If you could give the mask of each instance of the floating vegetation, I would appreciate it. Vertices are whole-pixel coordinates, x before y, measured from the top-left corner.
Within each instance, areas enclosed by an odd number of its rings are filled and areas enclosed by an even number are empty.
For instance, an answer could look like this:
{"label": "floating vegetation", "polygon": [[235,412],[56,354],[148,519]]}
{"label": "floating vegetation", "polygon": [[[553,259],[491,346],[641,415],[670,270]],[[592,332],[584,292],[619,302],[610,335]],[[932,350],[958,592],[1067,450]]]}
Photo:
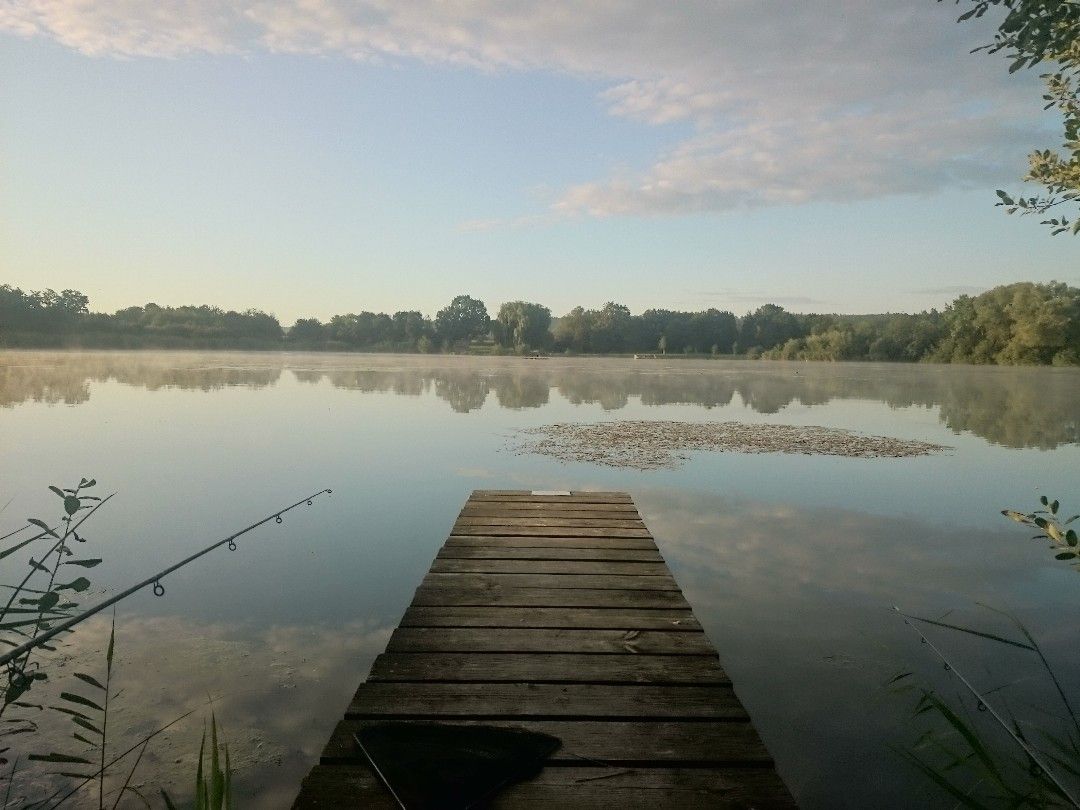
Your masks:
{"label": "floating vegetation", "polygon": [[837,428],[731,422],[616,421],[587,424],[561,423],[520,430],[523,437],[513,451],[520,453],[535,453],[566,461],[583,461],[606,466],[646,470],[678,467],[694,451],[823,455],[863,458],[903,458],[938,453],[952,448],[927,442],[861,434]]}

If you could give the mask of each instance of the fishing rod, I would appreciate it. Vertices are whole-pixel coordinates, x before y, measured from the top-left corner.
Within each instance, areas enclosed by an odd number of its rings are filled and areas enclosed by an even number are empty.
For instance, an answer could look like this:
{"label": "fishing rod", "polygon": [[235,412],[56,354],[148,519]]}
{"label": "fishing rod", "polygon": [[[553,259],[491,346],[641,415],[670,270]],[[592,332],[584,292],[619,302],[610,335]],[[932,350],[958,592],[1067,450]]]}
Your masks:
{"label": "fishing rod", "polygon": [[922,642],[928,646],[944,664],[946,670],[951,672],[976,699],[979,709],[988,711],[994,719],[1024,751],[1031,760],[1053,783],[1065,798],[1076,808],[1080,808],[1080,803],[1063,785],[1031,746],[1008,724],[988,701],[925,635],[920,629],[909,620],[908,614],[903,613],[895,604],[892,609],[903,618],[901,619],[918,634]]}
{"label": "fishing rod", "polygon": [[228,545],[231,550],[236,550],[235,540],[245,534],[272,520],[282,524],[282,515],[303,504],[312,505],[314,499],[323,494],[331,495],[332,489],[323,489],[288,506],[271,513],[266,517],[227,537],[216,542],[109,598],[80,614],[64,621],[45,632],[18,646],[0,656],[0,666],[10,665],[23,655],[58,635],[70,629],[83,621],[148,586],[153,586],[154,596],[163,596],[165,591],[160,581],[166,576],[223,545]]}

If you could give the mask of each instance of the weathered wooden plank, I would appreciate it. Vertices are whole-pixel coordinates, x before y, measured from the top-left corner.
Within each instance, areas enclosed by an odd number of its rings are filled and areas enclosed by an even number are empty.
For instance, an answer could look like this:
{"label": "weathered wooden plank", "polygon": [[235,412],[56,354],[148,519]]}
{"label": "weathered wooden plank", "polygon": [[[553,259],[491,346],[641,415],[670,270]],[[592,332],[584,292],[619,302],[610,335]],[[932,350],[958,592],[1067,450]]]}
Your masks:
{"label": "weathered wooden plank", "polygon": [[510,574],[434,573],[430,572],[422,579],[422,586],[433,587],[471,588],[482,590],[498,586],[521,588],[563,589],[568,588],[665,591],[678,591],[679,587],[670,575],[650,575],[644,576],[569,574]]}
{"label": "weathered wooden plank", "polygon": [[368,681],[522,682],[550,683],[663,684],[725,684],[730,682],[716,658],[711,656],[599,655],[557,653],[543,655],[510,653],[464,654],[456,653],[382,653],[373,662]]}
{"label": "weathered wooden plank", "polygon": [[466,536],[528,536],[551,537],[572,537],[651,538],[651,534],[644,528],[578,527],[535,526],[529,525],[516,526],[498,525],[472,526],[459,524],[455,524],[452,534]]}
{"label": "weathered wooden plank", "polygon": [[681,686],[507,683],[492,684],[372,682],[360,685],[346,713],[349,718],[436,718],[440,717],[552,719],[556,718],[661,720],[674,719],[749,720],[745,710],[729,686]]}
{"label": "weathered wooden plank", "polygon": [[578,527],[601,528],[625,528],[646,529],[643,521],[635,519],[611,518],[562,517],[532,516],[523,517],[509,516],[472,516],[466,515],[458,518],[454,526],[521,526],[544,527]]}
{"label": "weathered wooden plank", "polygon": [[706,637],[627,493],[573,493],[569,496],[537,495],[523,490],[482,490],[472,494],[405,614],[328,743],[320,765],[306,779],[295,807],[394,807],[362,761],[352,734],[367,723],[430,721],[528,728],[560,737],[563,745],[537,777],[509,788],[496,799],[492,807],[658,808],[794,807]]}
{"label": "weathered wooden plank", "polygon": [[629,504],[633,501],[629,496],[610,493],[576,494],[568,496],[556,496],[521,494],[474,494],[469,499],[469,503],[528,503],[551,504],[584,503],[618,503]]}
{"label": "weathered wooden plank", "polygon": [[656,550],[656,543],[650,538],[568,537],[524,537],[479,535],[465,536],[451,535],[446,542],[443,548],[450,548],[462,546],[475,547],[540,548],[601,548],[643,550]]}
{"label": "weathered wooden plank", "polygon": [[474,490],[470,496],[469,500],[475,500],[497,498],[511,498],[551,500],[557,502],[563,502],[575,500],[594,500],[598,502],[632,502],[631,496],[624,492],[598,491],[572,491],[568,494],[551,495],[547,494],[538,494],[534,491],[528,490]]}
{"label": "weathered wooden plank", "polygon": [[520,559],[504,560],[482,559],[451,559],[436,557],[430,569],[434,573],[516,573],[553,574],[608,574],[638,576],[642,575],[669,576],[670,572],[665,563],[658,562],[554,560],[540,560]]}
{"label": "weathered wooden plank", "polygon": [[[783,784],[772,769],[753,767],[731,768],[646,768],[588,767],[581,763],[576,766],[548,767],[532,778],[504,788],[492,801],[489,810],[548,810],[573,807],[577,810],[610,810],[613,806],[625,810],[656,810],[660,808],[677,808],[681,810],[791,810],[795,805]],[[327,808],[362,807],[368,810],[397,810],[398,805],[366,765],[318,765],[305,780],[294,810],[323,810]]]}
{"label": "weathered wooden plank", "polygon": [[478,502],[468,501],[463,507],[460,514],[472,513],[481,514],[503,514],[524,516],[530,514],[557,516],[573,516],[579,514],[590,514],[600,516],[619,516],[624,515],[639,516],[639,511],[633,503],[542,503],[518,502],[502,503],[482,501]]}
{"label": "weathered wooden plank", "polygon": [[689,609],[689,605],[681,591],[641,591],[598,589],[573,589],[517,588],[506,586],[495,586],[488,589],[422,586],[416,592],[412,605],[417,606],[485,606],[520,607],[599,608],[670,608]]}
{"label": "weathered wooden plank", "polygon": [[486,520],[503,519],[526,520],[589,520],[612,521],[632,521],[643,523],[642,517],[633,511],[618,512],[604,511],[578,511],[560,510],[556,511],[486,510],[463,509],[456,518],[462,520]]}
{"label": "weathered wooden plank", "polygon": [[670,630],[676,632],[699,632],[702,628],[695,616],[688,610],[605,608],[578,608],[571,610],[563,608],[453,607],[421,607],[413,605],[406,610],[398,627],[503,627],[629,629],[650,630]]}
{"label": "weathered wooden plank", "polygon": [[[557,736],[563,743],[548,761],[554,763],[580,764],[582,758],[627,766],[673,763],[702,766],[707,765],[725,766],[740,765],[767,766],[773,762],[750,723],[734,721],[659,721],[655,722],[609,721],[577,722],[573,721],[516,719],[480,721],[485,725],[521,728]],[[322,755],[322,764],[360,762],[362,756],[352,735],[372,721],[345,718],[335,729]],[[443,723],[469,725],[476,722],[446,718]]]}
{"label": "weathered wooden plank", "polygon": [[716,652],[703,633],[692,633],[669,631],[606,629],[486,628],[422,628],[398,627],[386,645],[386,652],[509,653],[570,653],[628,655],[646,654],[715,656]]}
{"label": "weathered wooden plank", "polygon": [[473,560],[568,560],[630,562],[664,562],[658,550],[604,549],[585,549],[558,547],[552,548],[523,548],[494,546],[464,547],[446,545],[439,552],[436,559]]}

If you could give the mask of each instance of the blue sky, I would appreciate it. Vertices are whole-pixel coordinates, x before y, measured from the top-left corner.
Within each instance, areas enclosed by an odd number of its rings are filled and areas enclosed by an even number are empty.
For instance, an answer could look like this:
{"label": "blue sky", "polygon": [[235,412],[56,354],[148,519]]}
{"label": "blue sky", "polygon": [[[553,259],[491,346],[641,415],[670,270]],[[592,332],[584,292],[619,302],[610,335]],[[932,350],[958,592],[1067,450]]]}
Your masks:
{"label": "blue sky", "polygon": [[546,303],[558,315],[579,304],[745,311],[769,300],[798,311],[908,311],[943,305],[956,295],[1019,279],[1080,281],[1075,240],[1051,237],[1033,218],[1007,217],[993,206],[995,187],[1017,188],[1028,149],[1057,143],[1056,120],[1043,114],[1035,75],[1007,76],[1004,59],[968,53],[992,28],[956,24],[953,4],[841,0],[817,3],[391,3],[384,0],[186,0],[182,2],[17,0],[0,7],[0,279],[25,288],[81,288],[99,311],[144,303],[205,303],[270,310],[286,321],[347,311],[417,308],[431,315],[457,293],[469,292],[490,306],[518,298]]}

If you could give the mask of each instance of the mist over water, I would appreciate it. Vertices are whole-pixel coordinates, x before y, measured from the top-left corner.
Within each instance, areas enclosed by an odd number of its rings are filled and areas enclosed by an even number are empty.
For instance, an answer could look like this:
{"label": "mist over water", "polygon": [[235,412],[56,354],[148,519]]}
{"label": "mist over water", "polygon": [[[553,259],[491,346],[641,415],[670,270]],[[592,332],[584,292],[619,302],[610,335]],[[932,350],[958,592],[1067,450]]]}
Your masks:
{"label": "mist over water", "polygon": [[[469,492],[474,488],[615,489],[630,491],[795,796],[804,807],[948,805],[891,750],[914,740],[907,705],[882,687],[896,673],[914,669],[931,685],[952,688],[890,606],[999,629],[977,602],[1015,611],[1043,645],[1068,689],[1080,686],[1080,652],[1062,620],[1080,602],[1080,576],[998,513],[1003,507],[1032,510],[1040,493],[1059,498],[1066,513],[1080,512],[1080,372],[1075,369],[674,360],[548,359],[259,353],[1,352],[0,362],[0,497],[0,530],[56,509],[47,488],[91,476],[118,495],[87,528],[104,564],[94,571],[95,587],[119,588],[323,486],[335,493],[241,540],[237,553],[222,550],[166,579],[163,599],[142,593],[122,604],[118,621],[118,680],[128,687],[125,729],[174,716],[211,693],[237,759],[238,796],[247,807],[279,807],[289,802],[375,655],[379,653]],[[660,420],[827,426],[951,447],[934,457],[861,459],[779,454],[694,453],[674,470],[617,469],[512,452],[516,431],[553,422]],[[149,784],[190,781],[199,733],[197,722],[150,749],[142,777]],[[939,638],[985,684],[1025,678],[1029,663],[947,633]],[[108,635],[98,623],[72,636],[67,654],[93,662]],[[4,582],[26,562],[16,556],[0,561]]]}

